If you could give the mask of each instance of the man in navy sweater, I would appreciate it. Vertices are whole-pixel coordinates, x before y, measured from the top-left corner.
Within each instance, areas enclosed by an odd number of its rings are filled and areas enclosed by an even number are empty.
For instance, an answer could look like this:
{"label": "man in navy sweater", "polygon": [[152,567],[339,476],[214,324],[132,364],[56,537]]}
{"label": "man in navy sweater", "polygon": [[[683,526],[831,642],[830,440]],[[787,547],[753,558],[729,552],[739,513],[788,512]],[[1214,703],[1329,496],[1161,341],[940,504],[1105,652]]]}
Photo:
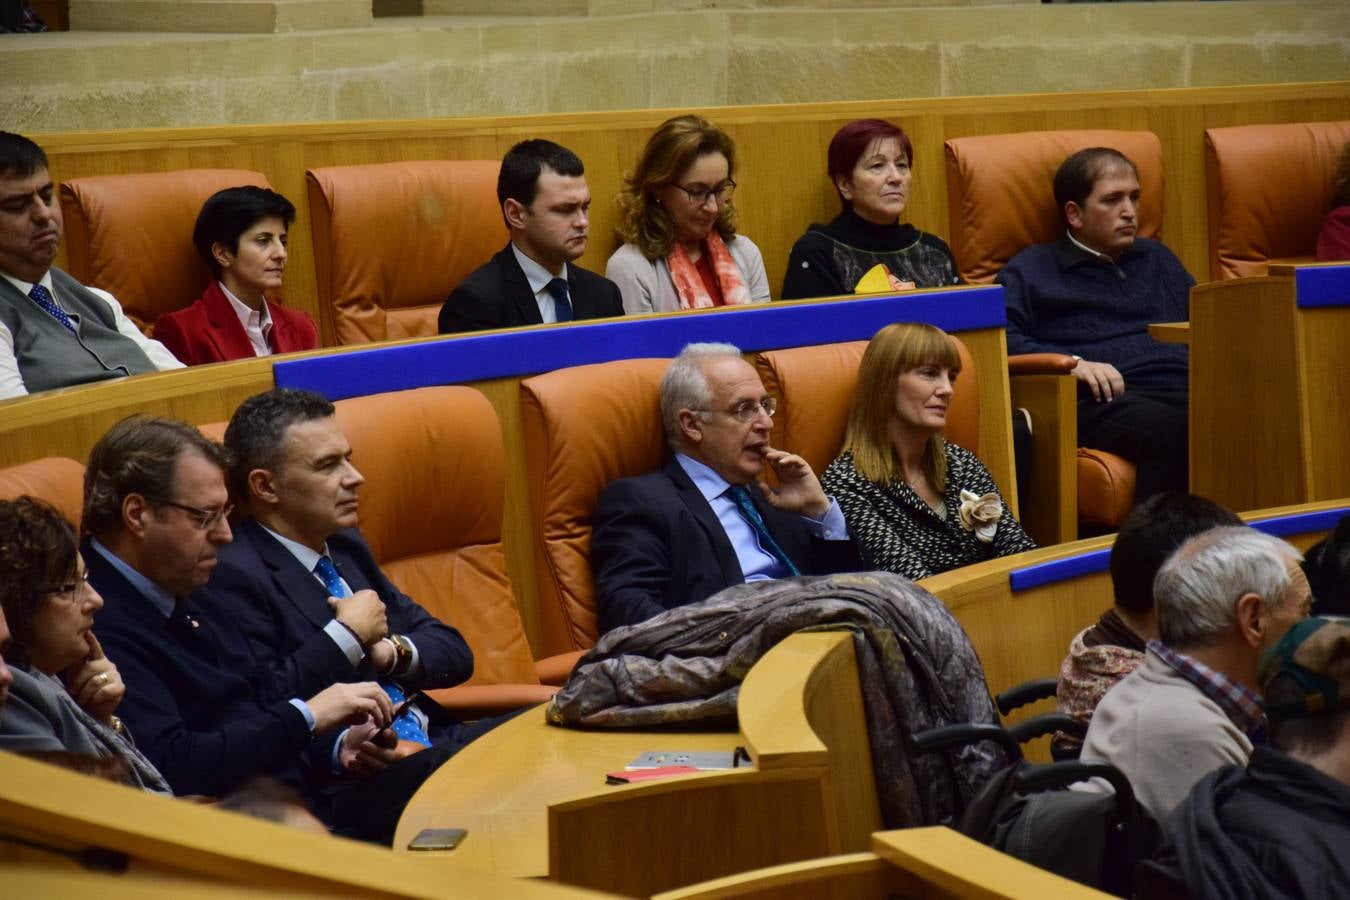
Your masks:
{"label": "man in navy sweater", "polygon": [[1013,258],[995,280],[1005,287],[1008,353],[1069,353],[1079,360],[1074,372],[1079,382],[1078,443],[1120,455],[1137,465],[1135,502],[1164,490],[1187,490],[1187,348],[1154,340],[1146,331],[1150,323],[1188,320],[1189,290],[1195,282],[1175,255],[1160,242],[1136,237],[1140,186],[1136,167],[1126,156],[1107,148],[1091,148],[1072,154],[1054,176],[1054,197],[1066,223],[1066,231],[1057,241],[1028,248]]}

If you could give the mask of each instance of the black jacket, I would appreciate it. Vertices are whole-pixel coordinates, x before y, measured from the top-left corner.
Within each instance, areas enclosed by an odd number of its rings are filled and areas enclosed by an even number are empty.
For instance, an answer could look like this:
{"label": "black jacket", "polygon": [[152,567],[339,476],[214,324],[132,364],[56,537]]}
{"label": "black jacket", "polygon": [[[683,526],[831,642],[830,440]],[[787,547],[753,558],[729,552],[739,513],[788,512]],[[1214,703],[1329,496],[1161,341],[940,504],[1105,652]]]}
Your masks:
{"label": "black jacket", "polygon": [[[727,587],[745,581],[735,550],[710,505],[677,461],[673,459],[661,471],[611,482],[600,496],[594,521],[591,551],[596,577],[600,632],[640,622],[671,608],[701,601]],[[858,569],[859,561],[852,541],[829,541],[813,539],[802,517],[779,510],[758,499],[756,488],[750,487],[758,509],[774,539],[805,574],[824,574]]]}
{"label": "black jacket", "polygon": [[[486,264],[473,272],[452,291],[439,313],[439,333],[444,334],[543,324],[536,299],[509,243]],[[623,316],[624,312],[618,286],[607,279],[569,263],[566,267],[569,295],[575,320]]]}
{"label": "black jacket", "polygon": [[1350,787],[1270,747],[1257,747],[1247,768],[1229,765],[1206,776],[1166,821],[1166,830],[1191,897],[1230,900],[1277,900],[1281,898],[1340,898],[1350,893]]}

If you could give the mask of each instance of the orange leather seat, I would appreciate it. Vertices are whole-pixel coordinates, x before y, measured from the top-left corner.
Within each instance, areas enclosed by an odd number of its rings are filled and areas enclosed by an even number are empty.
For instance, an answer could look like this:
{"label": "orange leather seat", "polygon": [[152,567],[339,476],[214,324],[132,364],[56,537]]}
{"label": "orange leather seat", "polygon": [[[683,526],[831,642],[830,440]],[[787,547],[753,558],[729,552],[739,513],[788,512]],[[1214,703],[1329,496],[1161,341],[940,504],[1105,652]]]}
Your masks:
{"label": "orange leather seat", "polygon": [[[1053,241],[1065,228],[1053,195],[1053,176],[1066,157],[1080,149],[1107,145],[1127,155],[1138,168],[1142,191],[1138,220],[1138,236],[1156,238],[1161,235],[1164,191],[1164,169],[1160,139],[1150,131],[1081,130],[990,135],[953,139],[945,142],[951,243],[962,279],[974,283],[990,283],[1011,257],[1029,245]],[[1078,521],[1115,528],[1123,521],[1134,501],[1134,464],[1106,451],[1079,448],[1075,474],[1065,473],[1060,477],[1076,479]]]}
{"label": "orange leather seat", "polygon": [[1312,262],[1319,228],[1329,208],[1337,160],[1350,138],[1350,121],[1262,125],[1205,129],[1207,205],[1211,279],[1217,280],[1265,274],[1269,262]]}
{"label": "orange leather seat", "polygon": [[26,495],[45,501],[57,509],[78,533],[82,515],[84,465],[65,457],[48,457],[0,470],[0,499],[12,499]]}
{"label": "orange leather seat", "polygon": [[[425,388],[342,400],[335,403],[337,420],[352,447],[352,461],[367,479],[360,493],[360,528],[377,561],[390,580],[432,614],[459,630],[474,653],[474,674],[464,685],[428,692],[450,710],[468,718],[546,701],[571,671],[579,653],[536,662],[528,644],[507,572],[502,542],[502,524],[505,490],[505,464],[499,421],[489,401],[475,389],[454,386]],[[223,423],[200,428],[209,437],[223,436]]]}
{"label": "orange leather seat", "polygon": [[661,466],[668,453],[659,412],[659,383],[669,363],[669,359],[633,359],[563,369],[526,379],[520,383],[531,523],[535,549],[541,629],[545,652],[590,648],[598,635],[594,577],[589,558],[592,521],[598,496],[611,480],[650,472]]}
{"label": "orange leather seat", "polygon": [[[857,385],[858,369],[868,342],[860,341],[762,352],[757,356],[756,367],[768,393],[779,398],[771,439],[774,446],[800,454],[819,475],[838,455],[843,446],[848,414]],[[954,391],[949,408],[946,435],[953,442],[978,454],[979,438],[978,374],[968,350],[961,341],[953,336],[962,364],[958,390]]]}
{"label": "orange leather seat", "polygon": [[353,344],[437,334],[439,308],[460,281],[506,245],[507,233],[496,196],[499,161],[418,161],[311,169],[307,174],[319,307],[331,310],[338,344]]}
{"label": "orange leather seat", "polygon": [[65,226],[65,242],[70,274],[83,283],[112,292],[132,320],[147,334],[161,314],[184,308],[196,300],[211,281],[210,269],[197,253],[192,241],[193,228],[203,203],[214,193],[225,188],[248,185],[270,187],[264,174],[248,170],[198,169],[157,173],[99,176],[72,179],[60,184],[60,199]]}

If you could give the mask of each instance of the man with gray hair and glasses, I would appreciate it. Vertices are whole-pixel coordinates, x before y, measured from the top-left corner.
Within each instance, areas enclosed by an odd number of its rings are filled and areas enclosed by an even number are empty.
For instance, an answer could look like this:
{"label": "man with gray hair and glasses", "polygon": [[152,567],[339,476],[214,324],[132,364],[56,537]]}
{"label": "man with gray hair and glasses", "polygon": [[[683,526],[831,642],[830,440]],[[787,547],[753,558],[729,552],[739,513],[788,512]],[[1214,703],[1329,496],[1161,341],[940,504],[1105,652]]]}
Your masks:
{"label": "man with gray hair and glasses", "polygon": [[1295,623],[1308,615],[1311,596],[1298,551],[1286,542],[1246,527],[1223,527],[1204,532],[1183,544],[1162,567],[1154,583],[1160,641],[1148,641],[1144,663],[1107,693],[1096,709],[1083,746],[1082,759],[1107,761],[1126,773],[1142,806],[1158,821],[1164,820],[1204,775],[1227,764],[1245,765],[1253,752],[1253,738],[1264,727],[1258,673],[1262,653],[1274,646]]}
{"label": "man with gray hair and glasses", "polygon": [[[638,623],[672,608],[704,600],[726,587],[746,581],[851,570],[860,564],[838,505],[824,493],[815,473],[803,458],[769,445],[776,399],[768,395],[754,368],[743,359],[738,348],[728,344],[688,344],[668,368],[659,390],[664,434],[675,457],[659,471],[610,483],[599,499],[593,528],[592,561],[596,573],[600,631]],[[780,485],[772,490],[758,480],[767,461]]]}

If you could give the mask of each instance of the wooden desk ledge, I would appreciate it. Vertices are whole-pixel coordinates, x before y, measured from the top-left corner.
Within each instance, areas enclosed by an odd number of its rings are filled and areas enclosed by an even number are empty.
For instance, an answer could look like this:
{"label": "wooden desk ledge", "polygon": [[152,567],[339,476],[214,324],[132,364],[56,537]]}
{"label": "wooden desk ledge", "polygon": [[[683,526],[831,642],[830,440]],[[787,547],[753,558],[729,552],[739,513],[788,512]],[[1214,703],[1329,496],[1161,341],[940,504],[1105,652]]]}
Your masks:
{"label": "wooden desk ledge", "polygon": [[[0,831],[42,844],[63,847],[96,846],[127,855],[137,871],[198,878],[233,886],[319,893],[326,896],[410,898],[495,897],[545,898],[556,897],[595,897],[593,893],[548,885],[509,882],[487,874],[450,871],[445,856],[396,854],[386,848],[307,832],[229,812],[128,788],[0,751]],[[6,865],[0,878],[9,895],[11,869]],[[110,896],[99,889],[89,896]]]}
{"label": "wooden desk ledge", "polygon": [[884,832],[873,835],[873,851],[880,857],[917,878],[916,895],[924,897],[947,897],[965,900],[1101,900],[1109,895],[1023,862],[945,827],[926,827]]}

